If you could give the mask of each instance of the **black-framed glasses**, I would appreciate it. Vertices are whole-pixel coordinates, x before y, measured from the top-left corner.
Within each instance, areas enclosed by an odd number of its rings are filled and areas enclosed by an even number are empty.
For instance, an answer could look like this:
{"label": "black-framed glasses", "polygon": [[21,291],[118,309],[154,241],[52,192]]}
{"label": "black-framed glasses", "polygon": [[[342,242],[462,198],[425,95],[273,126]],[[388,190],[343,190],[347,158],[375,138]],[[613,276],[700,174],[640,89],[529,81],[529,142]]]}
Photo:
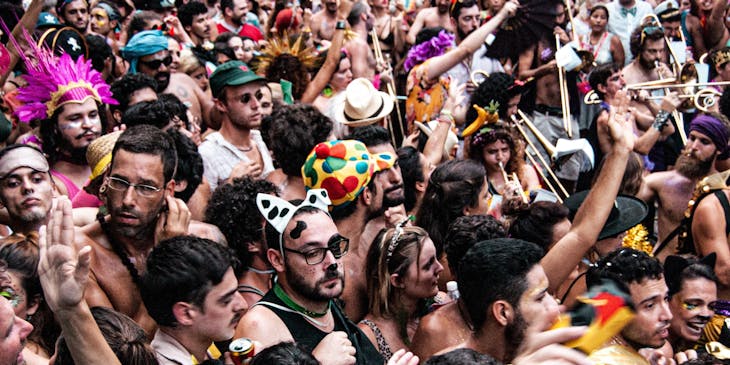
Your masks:
{"label": "black-framed glasses", "polygon": [[143,184],[134,184],[127,181],[123,179],[114,177],[109,177],[108,187],[113,190],[122,192],[127,191],[129,187],[133,187],[137,194],[141,196],[147,197],[151,197],[163,189],[154,186]]}
{"label": "black-framed glasses", "polygon": [[150,61],[144,61],[140,59],[137,63],[143,64],[152,69],[155,70],[159,69],[162,64],[166,66],[170,66],[173,60],[172,56],[170,55],[169,55],[163,59],[158,59]]}
{"label": "black-framed glasses", "polygon": [[249,93],[242,94],[240,98],[241,103],[246,104],[250,103],[251,99],[252,101],[252,97],[255,98],[258,102],[262,100],[264,96],[263,91],[262,93],[259,89],[253,96]]}
{"label": "black-framed glasses", "polygon": [[339,259],[347,253],[349,249],[349,239],[340,235],[335,235],[329,241],[327,247],[322,247],[310,249],[306,251],[302,251],[291,249],[284,247],[284,251],[292,252],[303,256],[308,265],[317,265],[323,261],[328,251],[332,252],[334,258]]}

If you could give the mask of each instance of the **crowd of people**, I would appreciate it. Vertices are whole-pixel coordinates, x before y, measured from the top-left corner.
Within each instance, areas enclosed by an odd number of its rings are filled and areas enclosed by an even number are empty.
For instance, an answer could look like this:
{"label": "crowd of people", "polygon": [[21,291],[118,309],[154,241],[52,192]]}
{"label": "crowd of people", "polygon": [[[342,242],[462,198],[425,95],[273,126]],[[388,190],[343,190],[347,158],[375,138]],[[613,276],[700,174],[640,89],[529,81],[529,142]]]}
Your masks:
{"label": "crowd of people", "polygon": [[0,141],[0,365],[95,364],[389,364],[730,364],[730,105],[730,8],[726,0],[590,0],[562,2],[558,0],[371,0],[275,1],[259,0],[1,0],[0,5]]}

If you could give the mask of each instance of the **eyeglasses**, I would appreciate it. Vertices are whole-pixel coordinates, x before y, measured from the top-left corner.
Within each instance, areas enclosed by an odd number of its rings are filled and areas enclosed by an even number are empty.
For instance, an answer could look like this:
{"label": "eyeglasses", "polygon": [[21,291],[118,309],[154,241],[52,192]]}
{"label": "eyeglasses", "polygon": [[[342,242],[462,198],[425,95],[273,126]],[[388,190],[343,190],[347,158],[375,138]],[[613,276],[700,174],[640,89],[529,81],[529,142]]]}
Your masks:
{"label": "eyeglasses", "polygon": [[134,184],[122,179],[114,177],[109,177],[108,186],[110,188],[113,190],[122,192],[127,191],[129,187],[133,187],[137,194],[141,196],[148,197],[152,197],[162,189],[150,185],[142,184]]}
{"label": "eyeglasses", "polygon": [[171,55],[169,55],[163,59],[158,59],[150,61],[148,61],[138,60],[138,63],[143,64],[152,69],[155,70],[159,69],[162,64],[166,65],[164,66],[169,66],[172,62],[173,60]]}
{"label": "eyeglasses", "polygon": [[262,100],[264,96],[262,92],[258,91],[252,96],[250,93],[248,93],[241,95],[240,99],[241,103],[246,104],[250,103],[253,97],[258,101]]}
{"label": "eyeglasses", "polygon": [[303,256],[308,265],[317,265],[323,261],[328,251],[332,252],[335,259],[339,259],[347,253],[349,249],[349,239],[340,235],[336,235],[329,240],[327,247],[320,247],[305,251],[300,251],[284,247],[284,251],[292,252]]}

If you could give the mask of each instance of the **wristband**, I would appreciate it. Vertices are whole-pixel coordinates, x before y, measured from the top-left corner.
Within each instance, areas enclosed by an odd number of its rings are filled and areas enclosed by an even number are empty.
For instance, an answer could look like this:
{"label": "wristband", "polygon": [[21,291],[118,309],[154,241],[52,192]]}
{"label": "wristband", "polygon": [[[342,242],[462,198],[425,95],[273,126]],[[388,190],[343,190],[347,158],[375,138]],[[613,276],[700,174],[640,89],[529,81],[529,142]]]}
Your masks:
{"label": "wristband", "polygon": [[446,122],[451,123],[455,121],[455,119],[452,114],[450,110],[442,110],[439,115],[438,121],[442,122]]}
{"label": "wristband", "polygon": [[670,113],[664,110],[660,110],[655,117],[652,127],[656,129],[660,132],[665,128],[669,119]]}
{"label": "wristband", "polygon": [[346,21],[342,20],[336,22],[336,25],[335,29],[338,30],[344,30],[346,27]]}

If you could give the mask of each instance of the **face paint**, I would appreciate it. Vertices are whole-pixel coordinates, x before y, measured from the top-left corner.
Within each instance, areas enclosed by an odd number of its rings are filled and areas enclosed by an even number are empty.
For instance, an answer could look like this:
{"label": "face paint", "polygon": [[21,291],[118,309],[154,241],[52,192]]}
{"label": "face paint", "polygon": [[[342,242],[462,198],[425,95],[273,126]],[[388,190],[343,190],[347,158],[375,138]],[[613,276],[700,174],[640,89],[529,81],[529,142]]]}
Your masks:
{"label": "face paint", "polygon": [[296,226],[292,230],[290,234],[291,238],[294,239],[298,239],[301,235],[302,233],[307,227],[306,223],[302,221],[296,221]]}

